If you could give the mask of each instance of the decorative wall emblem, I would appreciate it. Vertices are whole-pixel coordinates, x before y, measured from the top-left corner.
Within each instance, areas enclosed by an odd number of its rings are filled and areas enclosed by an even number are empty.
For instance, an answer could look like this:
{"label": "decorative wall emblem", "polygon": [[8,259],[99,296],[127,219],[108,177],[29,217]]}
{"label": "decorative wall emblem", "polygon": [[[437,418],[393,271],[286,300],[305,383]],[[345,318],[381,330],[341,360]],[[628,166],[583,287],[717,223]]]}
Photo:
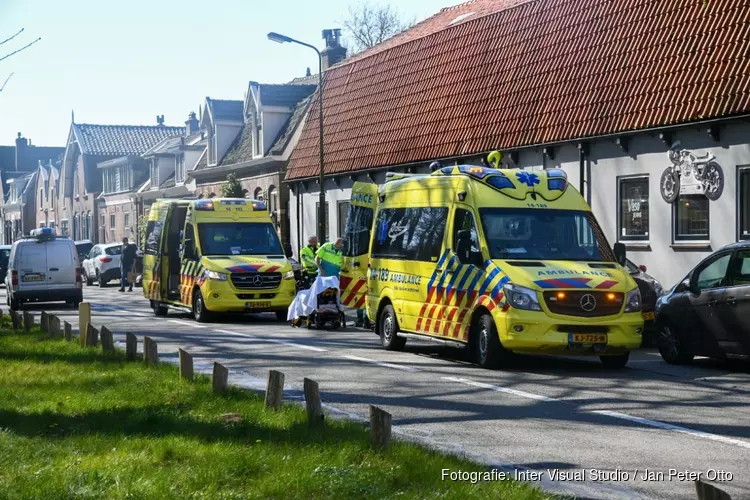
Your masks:
{"label": "decorative wall emblem", "polygon": [[709,200],[714,201],[718,200],[724,189],[724,176],[722,168],[715,160],[715,156],[711,153],[700,155],[688,150],[680,148],[682,144],[678,141],[673,144],[668,153],[672,166],[666,168],[660,178],[660,191],[663,198],[667,203],[674,203],[679,195],[705,195]]}

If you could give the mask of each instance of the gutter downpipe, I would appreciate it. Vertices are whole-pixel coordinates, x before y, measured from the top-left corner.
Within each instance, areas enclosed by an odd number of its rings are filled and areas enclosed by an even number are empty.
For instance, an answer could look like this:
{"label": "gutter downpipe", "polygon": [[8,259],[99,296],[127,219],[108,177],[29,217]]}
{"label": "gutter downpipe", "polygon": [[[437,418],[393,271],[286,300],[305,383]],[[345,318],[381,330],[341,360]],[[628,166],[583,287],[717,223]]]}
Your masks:
{"label": "gutter downpipe", "polygon": [[297,255],[301,262],[300,254],[302,246],[301,225],[301,192],[301,183],[297,183],[295,186],[296,210],[296,218],[297,246]]}

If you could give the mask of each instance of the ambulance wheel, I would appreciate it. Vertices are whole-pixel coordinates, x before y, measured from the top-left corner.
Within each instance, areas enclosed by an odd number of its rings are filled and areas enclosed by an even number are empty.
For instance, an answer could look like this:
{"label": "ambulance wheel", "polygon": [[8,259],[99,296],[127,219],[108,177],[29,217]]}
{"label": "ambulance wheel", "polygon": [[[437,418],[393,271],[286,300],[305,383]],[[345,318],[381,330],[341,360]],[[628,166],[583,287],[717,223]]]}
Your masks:
{"label": "ambulance wheel", "polygon": [[155,315],[159,317],[164,317],[167,315],[168,311],[168,307],[160,304],[155,301],[151,300],[151,306],[153,310]]}
{"label": "ambulance wheel", "polygon": [[276,320],[282,322],[286,322],[287,320],[287,312],[285,311],[277,311],[275,312]]}
{"label": "ambulance wheel", "polygon": [[508,354],[504,349],[500,342],[495,322],[490,314],[483,314],[476,322],[472,334],[472,347],[474,351],[474,359],[477,364],[484,368],[493,369],[497,368]]}
{"label": "ambulance wheel", "polygon": [[392,305],[388,303],[381,312],[379,320],[379,332],[382,346],[387,350],[396,351],[402,351],[406,343],[406,338],[398,336],[397,334],[399,330],[398,322]]}
{"label": "ambulance wheel", "polygon": [[608,369],[621,369],[625,368],[629,360],[630,352],[625,352],[627,353],[615,355],[600,356],[600,360],[604,367]]}
{"label": "ambulance wheel", "polygon": [[194,293],[193,300],[193,315],[196,321],[202,323],[209,322],[211,314],[206,307],[205,302],[199,289],[196,289]]}

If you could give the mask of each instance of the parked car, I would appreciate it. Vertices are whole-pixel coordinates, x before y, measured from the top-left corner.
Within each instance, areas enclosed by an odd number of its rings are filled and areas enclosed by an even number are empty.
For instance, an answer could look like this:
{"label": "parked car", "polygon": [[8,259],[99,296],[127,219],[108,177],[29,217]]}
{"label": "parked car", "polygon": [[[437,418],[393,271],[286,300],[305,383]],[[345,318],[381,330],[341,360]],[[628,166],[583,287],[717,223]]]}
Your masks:
{"label": "parked car", "polygon": [[120,257],[122,246],[120,243],[110,243],[108,244],[97,244],[92,247],[87,257],[82,264],[84,276],[87,285],[92,286],[95,280],[100,287],[104,287],[108,282],[116,279],[120,279],[121,275],[120,270]]}
{"label": "parked car", "polygon": [[44,302],[65,301],[77,308],[82,301],[82,278],[74,242],[66,238],[57,238],[50,228],[34,229],[30,235],[14,242],[10,250],[8,270],[5,280],[7,303],[14,310],[20,309],[24,302]]}
{"label": "parked car", "polygon": [[666,362],[672,364],[687,363],[697,355],[720,359],[731,357],[742,357],[746,359],[750,356],[750,242],[739,242],[724,247],[702,261],[679,283],[657,301],[656,311],[657,343],[661,355]]}
{"label": "parked car", "polygon": [[644,320],[644,324],[643,345],[649,345],[653,344],[655,337],[654,323],[655,317],[655,308],[658,298],[664,294],[663,288],[660,282],[653,277],[646,273],[647,269],[645,265],[637,265],[628,259],[626,262],[626,268],[637,284],[641,294],[642,304],[642,312]]}
{"label": "parked car", "polygon": [[11,245],[0,245],[0,283],[4,283],[6,278],[10,255]]}
{"label": "parked car", "polygon": [[75,242],[76,249],[77,251],[81,265],[86,258],[88,258],[91,248],[95,245],[90,240],[80,240]]}

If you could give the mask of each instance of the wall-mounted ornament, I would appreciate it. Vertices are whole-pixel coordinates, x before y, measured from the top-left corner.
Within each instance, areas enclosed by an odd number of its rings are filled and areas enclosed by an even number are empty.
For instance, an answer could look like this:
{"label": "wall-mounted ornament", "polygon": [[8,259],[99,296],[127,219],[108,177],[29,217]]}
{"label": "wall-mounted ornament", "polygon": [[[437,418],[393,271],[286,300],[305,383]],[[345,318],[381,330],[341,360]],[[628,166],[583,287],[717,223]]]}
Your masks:
{"label": "wall-mounted ornament", "polygon": [[668,152],[672,166],[666,168],[661,175],[660,184],[660,191],[663,198],[667,203],[674,203],[680,195],[705,195],[709,200],[714,201],[718,200],[724,189],[724,176],[722,168],[716,161],[715,156],[711,153],[700,155],[688,150],[681,148],[680,141],[674,142]]}

